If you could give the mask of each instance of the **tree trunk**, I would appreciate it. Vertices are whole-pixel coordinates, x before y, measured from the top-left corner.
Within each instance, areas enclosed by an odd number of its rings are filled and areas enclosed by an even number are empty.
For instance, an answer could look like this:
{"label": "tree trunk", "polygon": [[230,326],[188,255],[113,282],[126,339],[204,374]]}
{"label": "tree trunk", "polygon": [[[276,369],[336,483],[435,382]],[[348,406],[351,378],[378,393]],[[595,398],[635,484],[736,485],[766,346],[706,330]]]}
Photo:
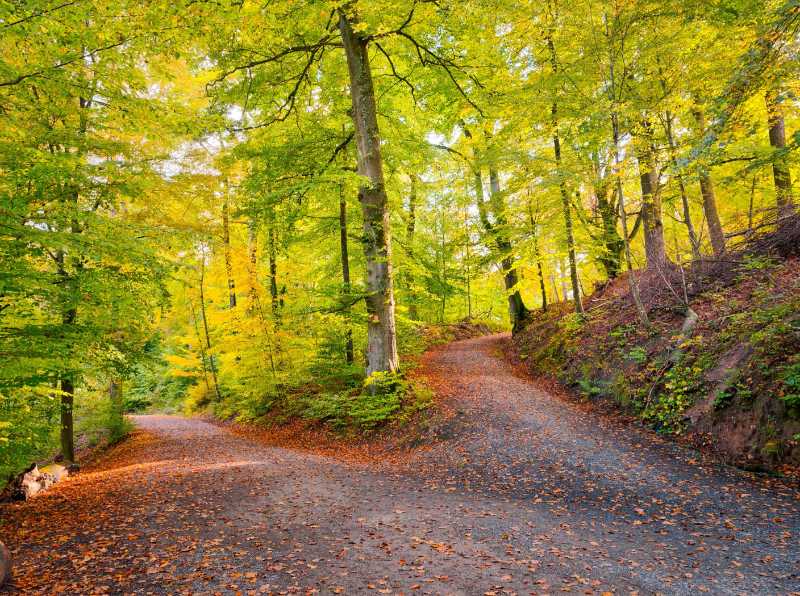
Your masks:
{"label": "tree trunk", "polygon": [[[121,429],[124,417],[124,407],[123,400],[122,385],[118,379],[112,378],[109,384],[109,399],[111,403],[112,415],[117,429]],[[113,437],[117,439],[122,437]]]}
{"label": "tree trunk", "polygon": [[[612,112],[612,135],[614,147],[615,177],[616,177],[617,197],[619,208],[625,257],[628,274],[629,289],[641,323],[649,326],[648,316],[640,297],[636,280],[634,274],[630,245],[630,236],[628,235],[627,216],[625,209],[625,204],[622,180],[621,164],[619,120],[616,112]],[[613,61],[610,71],[612,87],[614,83]]]}
{"label": "tree trunk", "polygon": [[[670,163],[673,169],[678,183],[681,199],[684,222],[686,226],[692,252],[693,258],[700,259],[700,243],[698,238],[692,221],[688,195],[682,174],[680,173],[677,158],[677,150],[673,133],[673,114],[668,110],[665,115],[665,128],[669,149]],[[666,90],[666,85],[662,79],[662,89]]]}
{"label": "tree trunk", "polygon": [[248,265],[248,303],[247,312],[252,315],[256,311],[258,304],[258,291],[257,268],[258,253],[257,232],[255,221],[251,220],[248,224]]}
{"label": "tree trunk", "polygon": [[785,127],[781,94],[780,90],[771,87],[765,94],[765,100],[767,109],[770,144],[775,151],[775,155],[772,161],[773,176],[776,193],[776,204],[779,221],[779,228],[786,223],[786,218],[794,214],[794,210],[791,175],[785,150],[786,146]]}
{"label": "tree trunk", "polygon": [[[476,200],[480,220],[487,235],[493,240],[504,275],[504,286],[506,290],[510,319],[512,326],[512,334],[521,330],[530,316],[530,312],[525,305],[519,290],[517,273],[512,251],[513,247],[511,243],[508,227],[504,201],[501,195],[498,173],[494,168],[490,168],[490,196],[492,212],[495,219],[494,224],[490,219],[485,200],[479,157],[477,150],[473,149],[474,164],[473,169]],[[471,138],[469,131],[464,129],[465,136]]]}
{"label": "tree trunk", "polygon": [[[60,441],[64,462],[75,463],[74,438],[74,406],[75,384],[74,373],[70,371],[62,374],[61,381],[60,420]],[[74,285],[71,289],[73,294],[77,294],[80,290],[78,276],[82,266],[81,258],[74,259],[76,271],[72,276],[67,272],[66,263],[67,256],[63,250],[59,250],[56,257],[57,268],[59,276],[66,287]],[[75,324],[77,317],[76,296],[66,296],[67,303],[62,314],[62,322],[64,326],[70,326]],[[91,99],[87,100],[82,97],[78,97],[80,121],[78,130],[80,137],[84,137],[88,129],[88,115],[87,111],[91,106]],[[77,187],[68,194],[76,212],[72,219],[69,230],[73,234],[79,234],[83,231],[77,217],[80,193]],[[82,152],[83,148],[79,146],[78,151]]]}
{"label": "tree trunk", "polygon": [[555,268],[551,269],[550,278],[551,285],[553,289],[553,295],[557,303],[562,301],[562,300],[559,294],[557,282],[556,281],[555,272]]}
{"label": "tree trunk", "polygon": [[190,299],[189,301],[193,324],[198,342],[199,351],[200,351],[204,380],[207,391],[211,392],[211,384],[209,383],[208,374],[209,368],[207,364],[207,357],[203,339],[200,333],[196,311],[194,306],[194,302]]}
{"label": "tree trunk", "polygon": [[617,224],[619,216],[616,206],[616,192],[610,193],[606,184],[601,187],[595,186],[595,194],[597,198],[597,207],[601,220],[601,234],[603,254],[599,259],[608,279],[614,279],[620,274],[623,248],[623,241],[617,229]]}
{"label": "tree trunk", "polygon": [[542,263],[542,259],[538,239],[538,227],[533,215],[533,209],[529,200],[528,205],[529,221],[531,230],[534,258],[536,263],[541,295],[541,310],[545,313],[547,310],[547,298],[546,287]]}
{"label": "tree trunk", "polygon": [[[501,258],[501,265],[504,276],[504,285],[506,290],[513,333],[521,331],[529,318],[530,312],[524,303],[519,288],[519,278],[513,251],[513,247],[510,237],[504,199],[501,193],[498,172],[493,168],[489,168],[490,182],[490,199],[495,222],[492,227],[496,245]],[[483,187],[481,181],[481,197],[483,192]]]}
{"label": "tree trunk", "polygon": [[[60,442],[63,459],[69,463],[74,463],[75,459],[74,446],[74,415],[73,417],[75,387],[73,373],[65,370],[61,373],[60,422]],[[70,287],[77,282],[76,274],[70,275],[66,268],[66,255],[63,250],[59,250],[56,255],[57,272],[66,291],[70,294],[77,292],[77,288]],[[62,323],[65,328],[74,325],[77,318],[77,308],[73,303],[74,298],[67,294],[62,317]],[[79,233],[80,229],[77,222],[72,222],[70,230],[74,233]],[[77,192],[75,201],[77,209]]]}
{"label": "tree trunk", "polygon": [[71,377],[65,376],[61,380],[60,421],[60,434],[61,450],[64,461],[68,463],[75,463],[74,438],[74,420],[73,416],[75,387]]}
{"label": "tree trunk", "polygon": [[445,222],[444,223],[445,215],[442,209],[440,211],[440,242],[439,251],[440,257],[439,261],[441,266],[440,273],[442,291],[442,295],[440,316],[440,322],[444,324],[446,315],[447,293],[447,264],[446,245]]}
{"label": "tree trunk", "polygon": [[470,260],[471,262],[470,247],[471,240],[469,230],[469,223],[467,210],[465,208],[464,213],[465,244],[464,246],[464,266],[465,284],[467,307],[467,319],[468,321],[472,319],[472,306],[471,283]]}
{"label": "tree trunk", "polygon": [[369,181],[359,188],[359,199],[362,207],[367,280],[366,284],[367,294],[365,299],[368,316],[367,375],[382,371],[394,372],[400,367],[396,342],[395,308],[392,276],[388,203],[384,181],[376,103],[368,53],[368,38],[355,31],[350,20],[356,17],[346,15],[345,9],[340,9],[339,28],[348,65],[353,110],[352,117],[355,127],[358,152],[358,173]]}
{"label": "tree trunk", "polygon": [[205,261],[205,253],[201,258],[200,280],[199,287],[201,313],[205,336],[207,354],[215,392],[218,400],[222,400],[218,379],[214,355],[211,353],[212,347],[205,304],[204,283]]}
{"label": "tree trunk", "polygon": [[271,308],[275,325],[279,325],[280,319],[280,305],[277,280],[277,257],[276,236],[273,222],[271,220],[268,231],[268,248],[270,287]]}
{"label": "tree trunk", "polygon": [[11,557],[10,552],[3,542],[0,542],[0,588],[4,587],[3,586],[10,577],[11,573]]}
{"label": "tree trunk", "polygon": [[[724,234],[718,212],[714,187],[710,174],[707,168],[701,164],[698,167],[698,175],[700,188],[703,201],[703,208],[708,228],[713,251],[716,257],[721,256],[726,250]],[[698,136],[704,134],[705,130],[704,114],[699,108],[693,109],[693,115],[697,125],[697,129]]]}
{"label": "tree trunk", "polygon": [[[572,289],[575,310],[579,315],[584,313],[578,275],[573,227],[569,194],[562,167],[562,160],[560,139],[557,101],[554,100],[551,107],[553,134],[553,143],[557,173],[558,173],[567,248]],[[556,52],[552,38],[549,34],[546,40],[549,51],[552,71],[555,76],[558,70],[558,64]]]}
{"label": "tree trunk", "polygon": [[[348,248],[347,221],[346,200],[342,189],[340,196],[339,214],[340,248],[341,258],[344,299],[349,306],[350,301],[351,285]],[[348,319],[345,334],[345,356],[347,364],[353,364],[354,360],[354,348],[352,330]],[[345,316],[349,315],[350,308],[347,305],[344,309]]]}
{"label": "tree trunk", "polygon": [[230,241],[229,206],[227,196],[227,189],[226,192],[226,197],[223,203],[222,209],[223,229],[223,235],[224,255],[228,289],[229,297],[229,305],[231,309],[235,308],[237,304],[235,286],[235,282],[233,278],[233,271]]}
{"label": "tree trunk", "polygon": [[[411,185],[406,226],[406,237],[407,255],[410,261],[413,265],[414,255],[414,239],[416,223],[417,183],[417,176],[411,173]],[[409,296],[409,317],[413,320],[418,320],[418,313],[417,298],[415,290],[415,281],[413,272],[408,268],[406,274]]]}
{"label": "tree trunk", "polygon": [[651,122],[645,119],[641,122],[642,131],[637,149],[637,156],[639,164],[642,203],[641,210],[645,244],[645,250],[648,270],[664,271],[667,261],[661,206],[661,198],[658,186],[658,178],[655,168],[655,160]]}

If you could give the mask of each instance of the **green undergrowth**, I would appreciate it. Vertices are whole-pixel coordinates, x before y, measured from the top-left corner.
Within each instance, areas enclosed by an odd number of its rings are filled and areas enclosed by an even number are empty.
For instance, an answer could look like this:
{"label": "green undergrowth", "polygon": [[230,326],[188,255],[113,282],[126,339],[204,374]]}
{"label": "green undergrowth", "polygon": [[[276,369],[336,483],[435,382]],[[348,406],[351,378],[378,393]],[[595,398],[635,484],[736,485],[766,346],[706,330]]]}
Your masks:
{"label": "green undergrowth", "polygon": [[[781,262],[746,258],[738,276],[731,283],[714,287],[692,299],[691,307],[701,318],[689,337],[679,336],[685,311],[677,307],[650,311],[651,326],[641,326],[631,305],[605,301],[602,291],[587,301],[588,313],[584,319],[569,312],[570,305],[562,304],[538,315],[524,331],[514,338],[518,353],[534,374],[554,377],[587,399],[608,403],[644,421],[662,434],[679,435],[699,427],[713,444],[747,444],[747,458],[794,462],[800,455],[798,444],[800,425],[800,270],[796,261]],[[734,418],[750,421],[736,428],[757,428],[741,441],[729,440],[736,426],[728,421]]]}
{"label": "green undergrowth", "polygon": [[[343,345],[334,345],[309,364],[305,372],[294,377],[284,377],[274,382],[240,379],[235,383],[224,377],[220,378],[220,396],[196,383],[186,391],[183,407],[187,413],[206,413],[223,420],[280,425],[299,420],[345,435],[369,433],[388,425],[403,425],[433,404],[433,393],[409,373],[416,367],[419,355],[432,346],[491,332],[496,329],[485,324],[466,322],[443,325],[425,326],[405,321],[398,335],[402,371],[398,373],[376,373],[365,379],[362,364],[349,365],[342,361]],[[153,387],[174,387],[174,381],[165,380],[155,373],[150,382]]]}
{"label": "green undergrowth", "polygon": [[[16,392],[10,395],[0,393],[0,489],[14,476],[33,463],[51,460],[59,453],[59,434],[60,396],[54,392],[31,389],[28,393]],[[76,454],[79,460],[95,449],[114,444],[126,436],[131,431],[131,424],[123,415],[118,406],[103,397],[104,389],[87,382],[87,386],[77,391],[74,405]]]}
{"label": "green undergrowth", "polygon": [[407,421],[416,413],[426,409],[433,403],[433,393],[419,382],[409,380],[400,374],[380,372],[364,379],[361,385],[348,390],[336,392],[301,393],[288,396],[272,408],[267,414],[271,422],[281,422],[296,418],[325,425],[338,433],[367,432],[390,423],[402,423]]}

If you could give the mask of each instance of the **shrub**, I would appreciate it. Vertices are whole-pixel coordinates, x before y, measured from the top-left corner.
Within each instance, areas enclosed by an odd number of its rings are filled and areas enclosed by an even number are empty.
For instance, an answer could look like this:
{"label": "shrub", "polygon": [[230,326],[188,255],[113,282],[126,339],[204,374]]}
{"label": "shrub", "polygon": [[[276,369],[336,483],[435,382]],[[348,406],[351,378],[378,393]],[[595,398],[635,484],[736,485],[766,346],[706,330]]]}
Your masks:
{"label": "shrub", "polygon": [[643,418],[654,422],[659,430],[672,433],[679,433],[682,429],[682,414],[693,402],[694,394],[702,388],[702,368],[695,365],[676,365],[664,374],[664,389],[652,404],[647,405],[642,414]]}
{"label": "shrub", "polygon": [[786,368],[782,376],[782,381],[785,389],[785,393],[781,398],[789,410],[791,415],[796,417],[800,416],[800,363],[796,363]]}
{"label": "shrub", "polygon": [[58,446],[53,429],[58,424],[59,412],[59,401],[54,393],[40,388],[19,388],[6,392],[0,392],[0,489],[4,485],[9,476],[15,474],[43,455],[53,452]]}
{"label": "shrub", "polygon": [[626,358],[640,365],[644,364],[647,360],[647,351],[642,346],[638,346],[633,348],[627,353]]}

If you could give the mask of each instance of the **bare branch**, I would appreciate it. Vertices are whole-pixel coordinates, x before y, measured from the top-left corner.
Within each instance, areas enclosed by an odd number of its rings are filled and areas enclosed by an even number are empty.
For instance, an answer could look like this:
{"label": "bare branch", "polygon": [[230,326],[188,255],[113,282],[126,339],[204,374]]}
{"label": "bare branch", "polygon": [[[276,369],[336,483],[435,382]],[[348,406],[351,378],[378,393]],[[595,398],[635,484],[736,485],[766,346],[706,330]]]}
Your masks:
{"label": "bare branch", "polygon": [[333,153],[327,162],[326,166],[334,162],[339,153],[341,153],[348,145],[354,137],[354,132],[351,131],[343,141],[335,148]]}

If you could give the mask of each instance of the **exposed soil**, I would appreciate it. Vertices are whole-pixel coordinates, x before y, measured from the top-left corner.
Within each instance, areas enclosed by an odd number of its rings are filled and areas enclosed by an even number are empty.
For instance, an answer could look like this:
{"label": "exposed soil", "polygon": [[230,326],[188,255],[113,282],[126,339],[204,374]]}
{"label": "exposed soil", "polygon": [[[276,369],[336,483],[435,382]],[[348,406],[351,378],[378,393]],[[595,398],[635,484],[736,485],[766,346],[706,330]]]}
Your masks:
{"label": "exposed soil", "polygon": [[795,488],[712,463],[693,452],[616,421],[588,414],[581,406],[555,397],[518,375],[497,354],[507,337],[492,336],[458,342],[425,355],[422,368],[444,397],[446,416],[428,432],[438,440],[387,462],[380,456],[345,460],[304,450],[275,447],[199,420],[160,416],[137,417],[138,431],[86,470],[32,501],[5,507],[0,531],[16,559],[11,593],[340,593],[519,594],[556,592],[597,592],[763,594],[800,593],[800,495]]}

